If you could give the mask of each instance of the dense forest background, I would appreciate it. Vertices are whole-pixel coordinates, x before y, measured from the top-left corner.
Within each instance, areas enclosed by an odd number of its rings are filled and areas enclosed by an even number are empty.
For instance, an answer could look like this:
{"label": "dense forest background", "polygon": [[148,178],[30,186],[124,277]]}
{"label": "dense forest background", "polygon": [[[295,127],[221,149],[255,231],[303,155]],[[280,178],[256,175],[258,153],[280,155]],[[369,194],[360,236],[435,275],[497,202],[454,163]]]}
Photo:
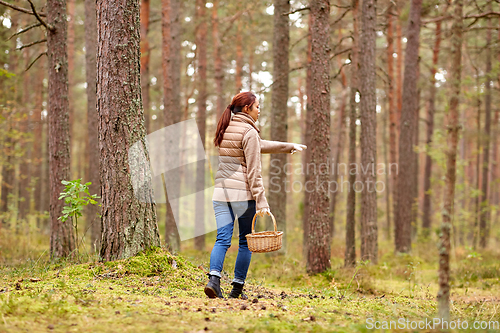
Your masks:
{"label": "dense forest background", "polygon": [[[282,251],[303,259],[308,272],[321,272],[336,265],[355,266],[360,260],[375,263],[386,253],[422,253],[430,249],[449,261],[450,250],[471,252],[497,248],[500,241],[499,214],[499,175],[500,2],[491,0],[439,1],[435,0],[323,1],[212,1],[143,0],[134,9],[141,21],[134,20],[130,30],[140,30],[140,64],[130,57],[140,70],[141,107],[137,110],[139,134],[148,134],[180,121],[196,119],[207,155],[218,155],[212,142],[218,118],[236,92],[254,90],[262,104],[259,122],[263,139],[303,143],[310,147],[302,154],[262,157],[264,181],[271,208],[287,238]],[[121,88],[110,84],[107,75],[122,67],[106,46],[106,19],[113,17],[103,4],[98,4],[96,22],[92,17],[92,1],[67,0],[56,14],[68,24],[62,29],[40,23],[53,14],[45,1],[1,1],[0,12],[0,180],[0,236],[18,240],[18,252],[0,257],[2,265],[26,259],[34,243],[56,256],[67,256],[66,250],[53,244],[55,231],[69,235],[56,221],[64,203],[54,206],[58,195],[64,188],[59,181],[80,179],[90,183],[90,193],[105,198],[110,164],[103,165],[103,156],[113,157],[112,150],[101,142],[119,142],[106,135],[106,114],[99,111],[99,103],[128,95],[111,96]],[[159,226],[160,241],[174,251],[211,250],[214,233],[181,242],[175,231],[170,204],[158,203],[152,216]],[[78,233],[90,251],[99,251],[99,244],[110,239],[109,202],[103,202],[102,211],[95,205],[86,206]],[[51,179],[50,143],[68,146],[69,169]],[[340,184],[337,190],[325,195],[318,190],[305,192],[304,182],[317,177]],[[56,131],[51,132],[49,97],[68,102]],[[65,31],[63,42],[68,61],[55,66],[50,60],[57,47],[54,31]],[[49,93],[50,72],[67,72],[67,99],[64,90]],[[274,157],[283,168],[277,183],[288,181],[289,191],[273,191],[271,168]],[[307,163],[328,164],[327,174],[305,172]],[[347,191],[356,182],[377,184],[376,191]],[[205,219],[214,214],[206,204],[204,211],[193,213],[193,219]],[[210,187],[214,176],[206,166],[201,181]],[[359,171],[373,162],[376,172],[372,174]],[[101,257],[116,258],[102,246]],[[131,37],[125,34],[115,39],[118,43]],[[113,105],[102,108],[113,114]]]}

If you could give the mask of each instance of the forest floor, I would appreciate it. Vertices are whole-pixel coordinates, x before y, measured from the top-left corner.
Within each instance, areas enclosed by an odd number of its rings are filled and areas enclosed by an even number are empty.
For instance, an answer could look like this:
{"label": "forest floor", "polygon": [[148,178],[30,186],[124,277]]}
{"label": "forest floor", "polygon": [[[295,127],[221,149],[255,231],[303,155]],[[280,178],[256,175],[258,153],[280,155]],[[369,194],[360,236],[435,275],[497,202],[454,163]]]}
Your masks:
{"label": "forest floor", "polygon": [[[317,275],[306,275],[303,264],[290,255],[254,254],[245,289],[248,299],[208,299],[202,291],[208,279],[204,272],[208,269],[209,252],[184,251],[182,255],[174,255],[161,248],[151,249],[131,259],[102,263],[93,260],[83,263],[64,261],[53,263],[43,260],[44,254],[37,258],[6,264],[6,244],[0,243],[0,332],[240,332],[355,332],[384,331],[373,329],[377,320],[379,325],[392,322],[393,328],[408,328],[401,331],[432,331],[427,325],[425,329],[411,329],[412,322],[431,321],[436,317],[437,269],[436,251],[421,251],[420,255],[394,255],[389,251],[382,255],[378,265],[359,265],[354,269],[341,269],[342,249],[333,249],[332,269]],[[454,259],[451,304],[452,321],[467,321],[470,332],[474,321],[500,322],[500,264],[498,251],[480,254],[459,248]],[[225,264],[226,269],[232,271],[237,246],[233,245],[228,254]],[[225,296],[229,293],[232,276],[223,273],[222,286]]]}

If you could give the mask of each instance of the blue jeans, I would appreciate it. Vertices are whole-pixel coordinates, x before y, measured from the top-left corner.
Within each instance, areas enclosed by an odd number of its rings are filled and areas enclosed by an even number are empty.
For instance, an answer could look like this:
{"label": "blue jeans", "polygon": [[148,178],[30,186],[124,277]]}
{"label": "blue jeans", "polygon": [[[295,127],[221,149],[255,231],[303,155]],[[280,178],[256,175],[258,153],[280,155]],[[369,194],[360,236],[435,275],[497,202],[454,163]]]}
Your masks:
{"label": "blue jeans", "polygon": [[252,252],[248,249],[247,240],[245,236],[251,232],[251,226],[253,218],[256,212],[256,203],[254,199],[247,201],[235,201],[231,202],[213,201],[213,205],[214,209],[217,227],[217,236],[216,241],[211,253],[210,262],[210,274],[221,277],[221,274],[226,253],[231,244],[231,240],[233,233],[234,221],[236,215],[238,217],[239,229],[239,248],[235,265],[234,274],[235,277],[233,281],[242,284],[244,283],[246,278],[251,259]]}

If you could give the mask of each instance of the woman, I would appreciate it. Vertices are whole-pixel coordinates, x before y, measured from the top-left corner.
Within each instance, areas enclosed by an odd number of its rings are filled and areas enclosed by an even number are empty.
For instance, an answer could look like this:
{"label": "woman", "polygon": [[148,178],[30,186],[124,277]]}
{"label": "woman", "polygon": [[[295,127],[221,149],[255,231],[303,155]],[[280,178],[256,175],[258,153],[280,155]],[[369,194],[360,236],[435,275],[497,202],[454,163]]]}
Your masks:
{"label": "woman", "polygon": [[239,249],[235,265],[233,285],[229,298],[247,297],[243,292],[243,288],[251,259],[251,253],[248,248],[245,235],[251,233],[251,224],[255,213],[259,216],[270,215],[270,210],[266,199],[261,172],[261,153],[293,153],[304,150],[306,145],[274,141],[260,140],[259,131],[255,123],[260,115],[259,102],[255,94],[251,92],[242,92],[233,97],[231,104],[227,106],[218,123],[214,141],[214,145],[219,149],[219,165],[215,180],[215,187],[212,200],[217,224],[217,238],[210,257],[210,264],[209,281],[204,290],[209,298],[223,297],[220,287],[220,278],[226,253],[231,244],[235,217],[238,217],[239,229]]}

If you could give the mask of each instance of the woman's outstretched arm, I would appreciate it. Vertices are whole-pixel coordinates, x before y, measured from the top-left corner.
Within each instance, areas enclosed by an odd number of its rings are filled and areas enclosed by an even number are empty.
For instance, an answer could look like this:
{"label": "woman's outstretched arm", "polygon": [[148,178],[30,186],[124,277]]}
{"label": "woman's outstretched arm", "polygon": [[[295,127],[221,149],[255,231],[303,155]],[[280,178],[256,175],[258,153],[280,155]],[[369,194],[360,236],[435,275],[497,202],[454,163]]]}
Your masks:
{"label": "woman's outstretched arm", "polygon": [[294,143],[276,141],[272,141],[260,139],[261,153],[265,154],[266,153],[270,154],[273,153],[291,153],[291,152],[294,147]]}
{"label": "woman's outstretched arm", "polygon": [[264,140],[260,139],[261,151],[261,153],[290,153],[292,154],[298,151],[301,151],[307,148],[307,146],[300,144],[284,142],[276,141],[272,141]]}

